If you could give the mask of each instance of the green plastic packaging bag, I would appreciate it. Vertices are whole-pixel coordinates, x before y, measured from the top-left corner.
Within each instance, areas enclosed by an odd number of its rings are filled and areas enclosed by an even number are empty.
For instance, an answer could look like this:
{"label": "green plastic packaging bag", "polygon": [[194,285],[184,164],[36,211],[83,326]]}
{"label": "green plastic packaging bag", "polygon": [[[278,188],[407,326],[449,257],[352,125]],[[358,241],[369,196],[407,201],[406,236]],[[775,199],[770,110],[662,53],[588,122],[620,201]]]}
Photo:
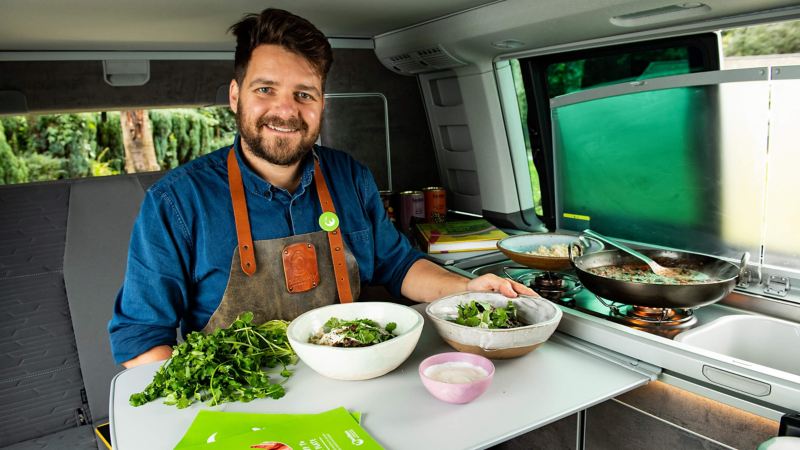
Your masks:
{"label": "green plastic packaging bag", "polygon": [[349,449],[370,450],[383,448],[359,425],[360,413],[349,413],[345,408],[342,407],[318,414],[263,414],[209,411],[201,410],[177,446],[175,450],[250,449],[291,450],[344,450]]}

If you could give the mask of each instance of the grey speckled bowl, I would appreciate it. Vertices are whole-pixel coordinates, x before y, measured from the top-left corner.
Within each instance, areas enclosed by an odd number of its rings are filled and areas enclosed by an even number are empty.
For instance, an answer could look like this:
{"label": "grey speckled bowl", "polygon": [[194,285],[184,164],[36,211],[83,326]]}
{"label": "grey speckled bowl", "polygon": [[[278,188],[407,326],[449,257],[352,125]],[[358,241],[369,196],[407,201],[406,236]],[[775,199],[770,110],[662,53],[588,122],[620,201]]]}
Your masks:
{"label": "grey speckled bowl", "polygon": [[[548,339],[556,329],[562,317],[562,311],[549,301],[538,297],[524,296],[510,299],[498,293],[486,292],[465,292],[444,297],[433,302],[426,307],[426,313],[431,319],[439,335],[450,345],[457,350],[476,354],[494,359],[505,359],[517,357],[531,352]],[[529,325],[508,329],[489,329],[463,326],[447,320],[457,318],[457,306],[472,300],[490,303],[495,306],[506,306],[509,300],[513,301],[523,322]]]}

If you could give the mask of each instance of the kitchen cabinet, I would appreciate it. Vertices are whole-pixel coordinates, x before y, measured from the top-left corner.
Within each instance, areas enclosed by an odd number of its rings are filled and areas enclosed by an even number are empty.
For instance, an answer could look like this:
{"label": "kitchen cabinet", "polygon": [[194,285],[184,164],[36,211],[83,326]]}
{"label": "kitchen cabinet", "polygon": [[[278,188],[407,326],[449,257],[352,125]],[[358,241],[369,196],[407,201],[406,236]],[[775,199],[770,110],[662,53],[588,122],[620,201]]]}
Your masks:
{"label": "kitchen cabinet", "polygon": [[543,448],[576,449],[578,440],[586,450],[608,450],[646,448],[651,450],[692,449],[752,449],[778,433],[778,423],[661,382],[654,382],[623,394],[615,398],[591,407],[581,415],[575,414],[495,446],[492,450],[515,450]]}

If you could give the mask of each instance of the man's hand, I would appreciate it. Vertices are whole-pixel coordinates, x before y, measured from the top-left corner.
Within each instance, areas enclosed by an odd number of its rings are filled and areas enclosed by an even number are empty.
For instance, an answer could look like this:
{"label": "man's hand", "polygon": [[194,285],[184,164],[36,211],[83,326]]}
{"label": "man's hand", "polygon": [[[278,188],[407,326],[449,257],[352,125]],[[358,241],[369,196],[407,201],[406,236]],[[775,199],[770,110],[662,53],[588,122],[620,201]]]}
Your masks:
{"label": "man's hand", "polygon": [[489,291],[498,292],[508,297],[514,298],[520,294],[538,296],[533,290],[517,282],[491,274],[486,274],[471,280],[442,268],[430,261],[422,259],[415,262],[408,272],[402,284],[401,291],[404,296],[415,301],[429,302],[448,295],[465,291]]}
{"label": "man's hand", "polygon": [[147,363],[169,359],[171,357],[173,349],[167,345],[161,345],[153,348],[128,361],[121,363],[126,368],[130,368]]}
{"label": "man's hand", "polygon": [[527,287],[520,283],[509,279],[502,278],[493,274],[485,274],[469,281],[466,286],[468,291],[486,291],[499,292],[507,297],[516,298],[519,294],[540,297],[531,288]]}

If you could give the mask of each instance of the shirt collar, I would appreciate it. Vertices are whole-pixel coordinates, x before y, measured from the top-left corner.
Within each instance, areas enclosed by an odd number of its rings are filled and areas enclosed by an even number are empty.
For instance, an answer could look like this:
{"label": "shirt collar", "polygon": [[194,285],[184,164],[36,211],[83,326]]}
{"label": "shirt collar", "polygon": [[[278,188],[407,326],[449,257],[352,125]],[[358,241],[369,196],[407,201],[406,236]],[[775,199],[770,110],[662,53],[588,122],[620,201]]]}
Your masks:
{"label": "shirt collar", "polygon": [[[245,190],[249,191],[256,195],[262,196],[270,200],[273,198],[274,191],[281,188],[276,187],[256,174],[245,162],[242,152],[241,143],[241,137],[237,134],[234,144],[235,154],[242,175],[242,179]],[[310,153],[309,152],[301,163],[301,179],[300,184],[292,197],[296,197],[303,194],[308,186],[313,181],[314,169],[314,165],[313,161],[317,154],[316,149],[316,144]]]}

